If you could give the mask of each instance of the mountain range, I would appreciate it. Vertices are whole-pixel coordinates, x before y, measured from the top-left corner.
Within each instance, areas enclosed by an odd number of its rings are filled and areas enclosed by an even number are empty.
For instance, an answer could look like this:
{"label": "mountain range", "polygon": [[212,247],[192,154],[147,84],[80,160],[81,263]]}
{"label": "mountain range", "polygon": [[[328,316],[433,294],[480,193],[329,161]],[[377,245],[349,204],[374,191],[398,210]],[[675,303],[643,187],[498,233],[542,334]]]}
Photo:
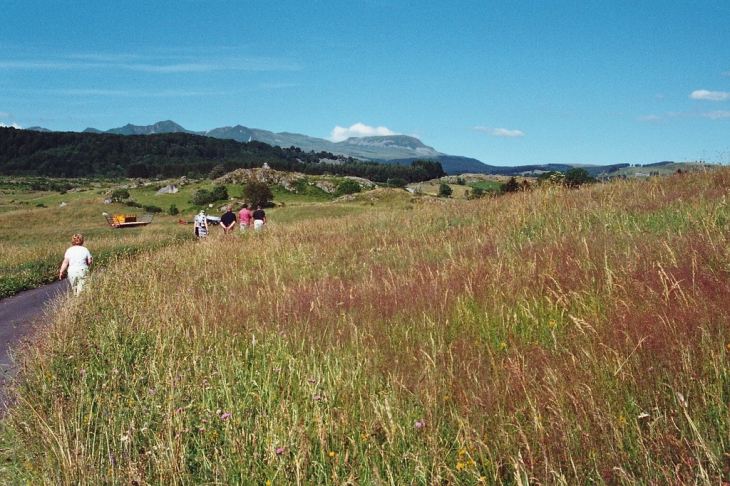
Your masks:
{"label": "mountain range", "polygon": [[[440,162],[445,172],[450,175],[469,173],[476,173],[502,175],[517,175],[534,174],[549,171],[565,172],[575,166],[567,164],[530,165],[510,167],[488,165],[476,159],[462,156],[444,154],[424,144],[417,138],[404,135],[352,137],[340,142],[334,142],[301,134],[285,132],[277,133],[266,130],[246,127],[240,125],[217,128],[205,131],[191,131],[170,120],[165,120],[152,125],[142,126],[128,124],[124,126],[103,131],[93,128],[86,128],[85,133],[104,133],[124,135],[145,135],[169,133],[185,133],[221,139],[231,139],[240,142],[256,141],[283,148],[296,147],[306,152],[324,152],[356,158],[365,161],[374,161],[389,164],[409,164],[415,160],[430,160]],[[581,166],[593,175],[612,172],[630,164],[617,164],[613,166]],[[46,132],[51,131],[40,127],[31,127],[27,129]]]}
{"label": "mountain range", "polygon": [[365,160],[386,163],[409,163],[415,160],[438,160],[447,174],[468,173],[492,173],[491,167],[476,159],[444,154],[424,144],[418,138],[402,135],[359,137],[352,137],[340,142],[332,142],[328,140],[300,134],[286,132],[276,133],[265,130],[240,126],[215,128],[211,130],[197,132],[188,130],[173,121],[168,120],[145,126],[128,124],[122,127],[110,129],[103,132],[94,128],[88,128],[83,132],[98,133],[108,133],[126,135],[145,135],[161,133],[188,133],[222,139],[232,139],[240,142],[257,141],[284,148],[297,147],[304,151],[325,152]]}

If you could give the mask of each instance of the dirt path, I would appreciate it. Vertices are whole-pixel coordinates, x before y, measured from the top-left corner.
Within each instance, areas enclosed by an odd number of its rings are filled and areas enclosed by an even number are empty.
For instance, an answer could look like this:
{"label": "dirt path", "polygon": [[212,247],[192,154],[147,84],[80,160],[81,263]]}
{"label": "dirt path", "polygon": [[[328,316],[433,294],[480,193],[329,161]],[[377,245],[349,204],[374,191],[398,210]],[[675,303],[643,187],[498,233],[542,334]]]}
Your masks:
{"label": "dirt path", "polygon": [[44,309],[47,304],[62,293],[68,290],[68,283],[66,279],[35,289],[22,292],[14,296],[0,300],[0,411],[6,407],[6,397],[4,391],[4,387],[8,379],[14,375],[16,370],[12,357],[13,349],[28,339],[32,335],[35,325],[44,315]]}

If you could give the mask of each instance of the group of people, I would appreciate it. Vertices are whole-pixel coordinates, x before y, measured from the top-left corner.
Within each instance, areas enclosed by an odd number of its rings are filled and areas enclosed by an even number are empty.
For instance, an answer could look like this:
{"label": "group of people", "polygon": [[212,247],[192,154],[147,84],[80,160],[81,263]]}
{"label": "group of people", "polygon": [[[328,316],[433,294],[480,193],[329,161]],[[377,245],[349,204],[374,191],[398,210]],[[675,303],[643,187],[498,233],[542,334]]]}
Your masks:
{"label": "group of people", "polygon": [[[84,287],[89,267],[92,263],[93,257],[87,248],[83,246],[85,238],[80,234],[74,234],[71,241],[72,245],[65,253],[59,272],[59,280],[63,280],[66,274],[75,294],[78,295]],[[237,221],[241,232],[245,231],[251,227],[258,232],[266,226],[266,215],[259,204],[256,210],[252,212],[248,209],[248,205],[244,204],[237,217],[232,211],[231,205],[227,206],[226,211],[220,219],[220,223],[223,228],[224,234],[230,234],[234,229]],[[195,219],[195,233],[198,238],[205,238],[208,233],[207,216],[202,209]]]}
{"label": "group of people", "polygon": [[[259,231],[266,226],[266,215],[260,205],[252,213],[248,207],[248,204],[244,204],[237,217],[229,204],[226,208],[226,212],[220,217],[220,224],[225,234],[230,234],[234,229],[238,221],[241,232],[245,231],[252,226],[255,231]],[[205,211],[201,209],[200,213],[195,216],[194,225],[195,235],[199,238],[203,238],[207,237],[209,231],[208,220]]]}

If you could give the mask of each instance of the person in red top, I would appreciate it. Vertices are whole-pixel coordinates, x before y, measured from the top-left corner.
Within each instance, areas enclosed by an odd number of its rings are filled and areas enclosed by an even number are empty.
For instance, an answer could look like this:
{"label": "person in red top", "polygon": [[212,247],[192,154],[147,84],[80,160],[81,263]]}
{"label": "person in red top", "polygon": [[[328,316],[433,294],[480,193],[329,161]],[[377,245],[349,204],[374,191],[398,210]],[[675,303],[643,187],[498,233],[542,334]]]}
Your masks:
{"label": "person in red top", "polygon": [[249,227],[250,227],[253,216],[252,212],[248,209],[248,205],[244,204],[242,209],[239,211],[238,216],[240,224],[240,230],[245,231]]}

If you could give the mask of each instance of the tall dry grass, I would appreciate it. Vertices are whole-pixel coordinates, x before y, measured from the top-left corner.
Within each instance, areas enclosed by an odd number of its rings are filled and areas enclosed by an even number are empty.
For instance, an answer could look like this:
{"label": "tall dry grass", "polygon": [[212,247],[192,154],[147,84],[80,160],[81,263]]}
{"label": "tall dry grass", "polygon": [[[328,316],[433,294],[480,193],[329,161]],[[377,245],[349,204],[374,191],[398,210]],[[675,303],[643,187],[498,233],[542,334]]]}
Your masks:
{"label": "tall dry grass", "polygon": [[588,484],[716,484],[730,479],[729,280],[728,238],[730,170],[594,186],[575,191],[551,188],[486,200],[439,203],[428,199],[374,206],[364,214],[275,225],[265,232],[161,249],[97,276],[81,298],[60,302],[54,319],[25,355],[17,400],[2,424],[5,481],[57,484],[382,484]]}

